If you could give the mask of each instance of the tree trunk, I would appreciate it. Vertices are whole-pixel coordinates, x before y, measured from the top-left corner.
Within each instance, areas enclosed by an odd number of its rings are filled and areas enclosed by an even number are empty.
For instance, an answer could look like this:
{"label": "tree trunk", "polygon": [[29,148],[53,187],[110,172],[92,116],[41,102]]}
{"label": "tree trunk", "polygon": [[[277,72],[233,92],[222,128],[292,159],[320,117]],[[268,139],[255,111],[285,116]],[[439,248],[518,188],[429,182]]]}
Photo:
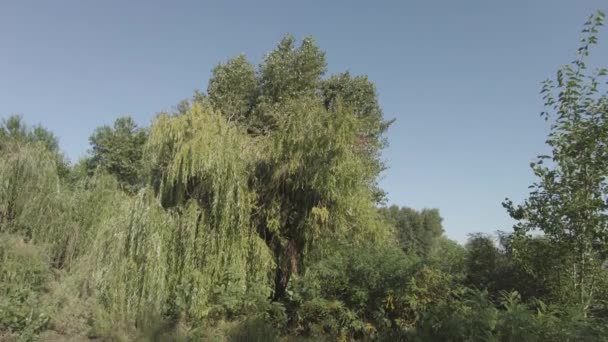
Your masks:
{"label": "tree trunk", "polygon": [[299,274],[301,269],[300,265],[302,261],[302,257],[303,251],[300,245],[295,240],[290,240],[287,244],[286,248],[279,246],[275,249],[275,254],[277,257],[277,267],[275,273],[275,282],[273,298],[274,301],[278,301],[285,298],[287,287],[291,278],[292,274]]}

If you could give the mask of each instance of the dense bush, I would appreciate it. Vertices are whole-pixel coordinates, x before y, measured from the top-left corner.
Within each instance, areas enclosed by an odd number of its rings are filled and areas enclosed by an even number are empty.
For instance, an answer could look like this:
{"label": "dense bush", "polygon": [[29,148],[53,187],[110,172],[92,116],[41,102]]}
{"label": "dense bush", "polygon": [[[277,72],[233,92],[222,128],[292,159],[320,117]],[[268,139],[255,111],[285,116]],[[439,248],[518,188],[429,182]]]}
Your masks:
{"label": "dense bush", "polygon": [[295,281],[292,289],[293,293],[290,304],[294,306],[294,319],[292,323],[301,334],[316,336],[330,335],[337,337],[376,337],[379,331],[389,328],[396,323],[389,313],[391,301],[401,293],[394,293],[406,285],[419,258],[405,255],[399,248],[367,244],[359,245],[343,245],[333,246],[331,253],[309,267],[306,274]]}
{"label": "dense bush", "polygon": [[49,308],[45,307],[44,298],[49,290],[49,285],[52,279],[52,274],[48,257],[41,248],[26,242],[19,238],[5,234],[0,234],[0,331],[9,335],[18,335],[22,341],[32,339],[45,330],[49,321]]}

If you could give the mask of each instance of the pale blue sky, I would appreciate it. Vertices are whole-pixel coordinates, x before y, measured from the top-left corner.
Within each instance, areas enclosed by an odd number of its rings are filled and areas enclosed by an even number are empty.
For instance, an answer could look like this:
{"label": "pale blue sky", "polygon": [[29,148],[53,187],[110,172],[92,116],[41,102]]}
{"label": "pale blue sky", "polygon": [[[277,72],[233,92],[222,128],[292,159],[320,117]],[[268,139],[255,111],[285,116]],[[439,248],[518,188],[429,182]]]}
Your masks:
{"label": "pale blue sky", "polygon": [[[311,34],[326,51],[330,73],[348,70],[355,74],[367,74],[376,84],[386,117],[398,119],[388,134],[390,145],[384,156],[390,168],[380,182],[388,192],[391,203],[417,208],[438,207],[444,218],[444,226],[448,236],[463,242],[469,232],[509,230],[511,223],[500,203],[506,197],[523,200],[533,178],[527,164],[537,154],[545,151],[546,124],[538,117],[543,105],[538,94],[542,80],[552,75],[557,67],[573,59],[582,24],[590,13],[608,4],[601,0],[490,1],[486,0],[400,1],[121,1],[63,0],[47,1],[0,1],[0,118],[22,113],[28,123],[41,123],[59,135],[61,146],[74,161],[88,149],[88,137],[96,126],[112,123],[117,116],[132,115],[141,125],[148,125],[155,113],[170,108],[197,89],[205,89],[213,65],[244,52],[256,65],[286,32],[300,38]],[[604,61],[608,51],[605,31],[595,56]]]}

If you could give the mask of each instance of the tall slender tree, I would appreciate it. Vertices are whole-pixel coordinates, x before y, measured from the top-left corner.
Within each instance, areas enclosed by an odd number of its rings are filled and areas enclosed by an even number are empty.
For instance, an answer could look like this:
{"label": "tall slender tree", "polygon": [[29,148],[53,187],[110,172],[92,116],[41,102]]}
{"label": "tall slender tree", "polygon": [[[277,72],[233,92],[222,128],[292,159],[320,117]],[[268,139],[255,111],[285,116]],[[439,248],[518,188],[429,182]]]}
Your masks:
{"label": "tall slender tree", "polygon": [[589,18],[583,31],[582,45],[578,50],[578,59],[558,70],[556,78],[545,82],[542,91],[547,109],[542,115],[551,123],[551,130],[546,143],[551,149],[551,155],[542,155],[530,165],[539,180],[531,186],[532,190],[528,198],[522,205],[516,206],[508,199],[504,204],[511,216],[519,221],[515,227],[516,232],[523,235],[535,230],[542,232],[560,252],[564,267],[560,270],[570,282],[577,302],[588,306],[596,291],[596,279],[601,264],[606,255],[608,243],[608,139],[608,98],[605,85],[607,69],[600,69],[590,72],[586,63],[591,47],[598,42],[597,34],[604,21],[604,13],[598,12]]}

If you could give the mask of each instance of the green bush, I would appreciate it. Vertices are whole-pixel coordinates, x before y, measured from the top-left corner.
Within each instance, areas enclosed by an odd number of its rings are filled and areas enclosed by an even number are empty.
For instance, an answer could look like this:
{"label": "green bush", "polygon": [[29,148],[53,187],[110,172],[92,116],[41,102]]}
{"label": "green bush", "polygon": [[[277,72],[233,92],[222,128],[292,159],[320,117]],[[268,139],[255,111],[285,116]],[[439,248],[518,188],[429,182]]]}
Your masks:
{"label": "green bush", "polygon": [[18,335],[21,340],[33,339],[37,334],[46,329],[49,318],[42,297],[46,294],[51,276],[48,259],[40,248],[25,242],[20,238],[0,233],[0,331]]}
{"label": "green bush", "polygon": [[265,321],[261,319],[251,319],[243,322],[234,328],[229,334],[229,341],[234,342],[270,342],[279,341],[278,335],[278,331]]}
{"label": "green bush", "polygon": [[294,307],[294,325],[300,334],[314,336],[330,335],[335,337],[362,338],[376,338],[379,331],[397,327],[391,308],[393,298],[399,297],[410,278],[418,261],[417,257],[408,256],[398,247],[367,243],[359,245],[338,245],[332,247],[333,252],[311,265],[305,276],[295,280],[292,288],[293,294],[291,303]]}

